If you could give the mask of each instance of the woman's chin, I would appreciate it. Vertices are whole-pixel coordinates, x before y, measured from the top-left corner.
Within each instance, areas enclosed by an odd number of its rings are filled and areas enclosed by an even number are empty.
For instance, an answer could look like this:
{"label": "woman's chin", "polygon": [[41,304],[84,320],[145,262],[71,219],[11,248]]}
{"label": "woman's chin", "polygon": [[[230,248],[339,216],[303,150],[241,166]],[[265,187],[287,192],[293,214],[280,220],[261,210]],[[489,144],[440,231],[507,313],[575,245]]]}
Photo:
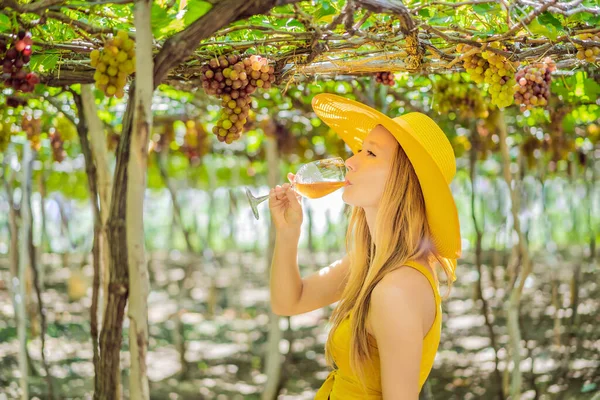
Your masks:
{"label": "woman's chin", "polygon": [[351,199],[351,195],[350,197],[347,192],[348,187],[345,187],[342,194],[342,198],[343,202],[351,206],[353,206],[354,205],[350,199]]}

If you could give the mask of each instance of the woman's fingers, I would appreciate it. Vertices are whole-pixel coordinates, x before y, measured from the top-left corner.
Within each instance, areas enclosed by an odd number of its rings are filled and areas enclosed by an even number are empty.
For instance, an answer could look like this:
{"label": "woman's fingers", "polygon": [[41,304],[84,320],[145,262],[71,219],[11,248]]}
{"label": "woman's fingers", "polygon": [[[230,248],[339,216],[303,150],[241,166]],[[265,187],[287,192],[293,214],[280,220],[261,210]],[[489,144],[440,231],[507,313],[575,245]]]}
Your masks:
{"label": "woman's fingers", "polygon": [[291,208],[298,211],[301,211],[300,199],[297,196],[296,192],[292,190],[287,190],[286,192],[290,205]]}
{"label": "woman's fingers", "polygon": [[291,173],[289,173],[288,172],[287,177],[290,182],[294,182],[295,176],[295,174]]}
{"label": "woman's fingers", "polygon": [[280,185],[276,185],[275,190],[275,192],[277,200],[280,200],[284,198],[285,196],[285,195],[284,191]]}

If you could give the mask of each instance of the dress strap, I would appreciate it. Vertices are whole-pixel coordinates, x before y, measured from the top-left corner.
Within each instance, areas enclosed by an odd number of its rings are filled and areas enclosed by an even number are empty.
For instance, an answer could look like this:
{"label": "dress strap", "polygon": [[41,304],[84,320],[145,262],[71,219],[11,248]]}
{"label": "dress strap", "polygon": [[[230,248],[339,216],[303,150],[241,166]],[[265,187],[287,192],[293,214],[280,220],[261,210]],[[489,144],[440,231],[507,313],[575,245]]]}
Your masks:
{"label": "dress strap", "polygon": [[421,264],[413,260],[407,260],[405,263],[406,266],[409,266],[417,270],[423,274],[429,281],[434,293],[436,304],[438,304],[441,302],[441,298],[439,292],[436,282],[430,270]]}

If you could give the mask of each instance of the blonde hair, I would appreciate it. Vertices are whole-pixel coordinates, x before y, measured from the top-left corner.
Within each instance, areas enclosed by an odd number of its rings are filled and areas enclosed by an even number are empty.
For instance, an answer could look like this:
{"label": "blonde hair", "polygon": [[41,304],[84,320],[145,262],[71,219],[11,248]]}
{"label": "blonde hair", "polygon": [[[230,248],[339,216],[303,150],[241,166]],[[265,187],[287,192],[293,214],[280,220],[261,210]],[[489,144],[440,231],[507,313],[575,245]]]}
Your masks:
{"label": "blonde hair", "polygon": [[[332,355],[332,339],[335,331],[342,321],[352,312],[350,347],[350,365],[366,392],[364,364],[371,359],[372,351],[369,346],[366,322],[371,293],[378,282],[388,273],[401,267],[407,260],[426,259],[430,264],[438,261],[447,276],[448,290],[444,299],[448,297],[452,284],[452,267],[449,259],[440,256],[431,242],[429,228],[426,218],[424,199],[418,179],[412,165],[401,146],[397,146],[397,150],[395,154],[380,203],[376,219],[376,243],[373,243],[367,223],[364,209],[360,207],[352,207],[346,237],[346,249],[350,259],[349,277],[340,300],[329,320],[331,327],[325,346],[326,363],[333,368],[334,362]],[[434,280],[438,281],[434,267]]]}

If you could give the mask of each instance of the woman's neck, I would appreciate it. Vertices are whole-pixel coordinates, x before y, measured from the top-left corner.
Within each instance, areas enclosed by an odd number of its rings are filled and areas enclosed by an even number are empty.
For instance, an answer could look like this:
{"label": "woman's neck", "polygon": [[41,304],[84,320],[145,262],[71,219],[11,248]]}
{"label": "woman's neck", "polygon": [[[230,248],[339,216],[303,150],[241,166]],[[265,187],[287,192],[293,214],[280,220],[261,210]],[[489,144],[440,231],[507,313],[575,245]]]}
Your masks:
{"label": "woman's neck", "polygon": [[375,236],[376,218],[378,209],[373,207],[374,208],[368,207],[370,208],[362,208],[364,209],[366,221],[369,228],[370,233],[372,242],[374,243],[375,241]]}
{"label": "woman's neck", "polygon": [[[378,208],[372,207],[367,208],[363,208],[365,216],[370,233],[372,242],[375,243],[376,220]],[[424,266],[432,270],[431,264],[429,262],[426,257],[422,257],[418,259],[414,259],[414,261],[419,263]]]}

